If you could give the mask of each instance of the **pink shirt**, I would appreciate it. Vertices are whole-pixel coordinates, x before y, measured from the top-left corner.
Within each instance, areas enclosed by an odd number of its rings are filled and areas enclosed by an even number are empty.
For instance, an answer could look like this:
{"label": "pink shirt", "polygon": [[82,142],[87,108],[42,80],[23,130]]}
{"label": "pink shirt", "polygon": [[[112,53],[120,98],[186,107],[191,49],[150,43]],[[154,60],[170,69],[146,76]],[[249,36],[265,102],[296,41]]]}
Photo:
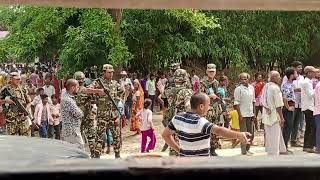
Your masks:
{"label": "pink shirt", "polygon": [[315,101],[314,105],[313,114],[315,115],[319,115],[320,113],[320,83],[318,83],[315,88],[314,93],[314,103]]}
{"label": "pink shirt", "polygon": [[48,102],[45,106],[41,103],[40,103],[36,106],[34,114],[34,123],[38,124],[36,125],[41,125],[42,117],[43,110],[45,109],[47,113],[46,117],[48,122],[53,121],[51,114],[50,107],[49,108],[49,104]]}
{"label": "pink shirt", "polygon": [[143,109],[143,110],[137,113],[137,115],[141,120],[142,121],[140,130],[143,131],[145,131],[151,129],[152,125],[152,111],[149,109]]}
{"label": "pink shirt", "polygon": [[39,81],[39,75],[35,73],[32,73],[29,78],[31,80],[32,84],[36,86],[37,84],[38,79]]}

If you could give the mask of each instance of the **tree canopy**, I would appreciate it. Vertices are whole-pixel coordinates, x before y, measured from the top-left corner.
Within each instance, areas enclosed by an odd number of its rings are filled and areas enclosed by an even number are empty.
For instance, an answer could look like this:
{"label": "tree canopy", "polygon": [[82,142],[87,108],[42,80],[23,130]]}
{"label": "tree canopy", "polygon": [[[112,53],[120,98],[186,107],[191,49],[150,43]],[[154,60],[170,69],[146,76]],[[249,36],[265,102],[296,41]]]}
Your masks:
{"label": "tree canopy", "polygon": [[105,63],[111,63],[117,66],[135,69],[142,73],[165,68],[172,62],[180,62],[184,64],[194,63],[199,65],[209,63],[216,63],[219,68],[228,68],[234,66],[238,66],[245,69],[268,70],[276,66],[283,69],[289,63],[294,60],[309,62],[319,56],[320,41],[319,37],[320,13],[316,12],[275,12],[253,11],[205,11],[189,9],[175,10],[119,10],[121,16],[114,17],[113,13],[105,9],[48,8],[44,7],[14,6],[0,7],[0,25],[5,27],[11,32],[7,39],[0,41],[0,58],[3,62],[7,60],[25,62],[32,62],[37,56],[42,62],[57,56],[62,67],[61,73],[66,74],[95,65],[100,66]]}

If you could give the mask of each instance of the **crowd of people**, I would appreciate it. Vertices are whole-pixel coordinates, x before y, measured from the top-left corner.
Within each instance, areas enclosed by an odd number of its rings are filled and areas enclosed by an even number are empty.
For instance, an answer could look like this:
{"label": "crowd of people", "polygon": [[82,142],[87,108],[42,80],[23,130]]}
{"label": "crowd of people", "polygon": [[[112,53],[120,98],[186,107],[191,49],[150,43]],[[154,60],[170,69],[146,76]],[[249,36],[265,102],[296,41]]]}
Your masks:
{"label": "crowd of people", "polygon": [[[158,110],[163,116],[163,124],[165,128],[162,135],[166,143],[161,151],[170,148],[170,155],[187,156],[217,156],[215,150],[222,147],[219,140],[221,136],[232,139],[232,147],[236,147],[241,142],[241,155],[252,155],[250,148],[256,131],[263,130],[264,134],[266,152],[270,155],[291,154],[290,147],[303,147],[303,151],[310,153],[320,153],[320,78],[320,70],[312,66],[303,67],[301,62],[296,61],[284,71],[283,79],[278,71],[271,71],[266,78],[260,73],[256,73],[252,79],[248,73],[241,73],[232,93],[229,86],[229,78],[222,74],[216,79],[217,68],[215,64],[208,64],[205,77],[199,77],[194,70],[188,73],[177,63],[172,64],[169,73],[150,73],[147,77],[139,79],[136,73],[125,71],[119,73],[120,77],[117,81],[113,80],[114,69],[112,65],[107,64],[103,66],[102,78],[97,78],[99,72],[78,71],[71,78],[59,80],[56,75],[59,68],[53,63],[31,67],[22,65],[8,64],[0,66],[0,82],[1,90],[0,95],[1,113],[0,134],[38,136],[42,138],[51,138],[60,139],[75,144],[83,150],[86,142],[92,158],[99,158],[106,147],[106,153],[110,153],[110,148],[113,144],[116,159],[120,156],[121,145],[123,138],[121,134],[123,126],[130,125],[130,130],[136,134],[141,134],[141,153],[153,151],[157,142],[153,122],[153,113]],[[28,113],[22,111],[18,108],[17,103],[22,103]],[[305,139],[300,142],[301,135]],[[11,92],[12,97],[6,92]]]}

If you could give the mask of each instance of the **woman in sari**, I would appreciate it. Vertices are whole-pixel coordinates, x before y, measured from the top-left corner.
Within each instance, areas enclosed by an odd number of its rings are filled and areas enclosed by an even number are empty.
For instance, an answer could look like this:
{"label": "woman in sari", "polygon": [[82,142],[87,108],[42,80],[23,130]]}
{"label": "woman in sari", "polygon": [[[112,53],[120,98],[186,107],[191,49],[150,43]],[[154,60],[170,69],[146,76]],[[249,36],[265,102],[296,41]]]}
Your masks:
{"label": "woman in sari", "polygon": [[137,134],[140,134],[140,121],[138,117],[136,116],[138,112],[139,112],[143,109],[144,99],[144,92],[142,87],[138,79],[135,79],[134,82],[134,89],[132,113],[131,119],[131,123],[130,130],[133,131],[137,132]]}

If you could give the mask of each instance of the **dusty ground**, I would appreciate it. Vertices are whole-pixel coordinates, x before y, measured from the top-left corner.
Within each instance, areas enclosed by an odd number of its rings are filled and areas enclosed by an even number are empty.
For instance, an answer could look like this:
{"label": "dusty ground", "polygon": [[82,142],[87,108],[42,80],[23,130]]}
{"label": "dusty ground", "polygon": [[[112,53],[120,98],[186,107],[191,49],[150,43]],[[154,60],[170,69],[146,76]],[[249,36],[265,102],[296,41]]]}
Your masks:
{"label": "dusty ground", "polygon": [[[139,135],[135,135],[135,133],[130,131],[129,129],[129,125],[128,124],[123,131],[123,137],[124,137],[121,154],[122,157],[130,156],[131,155],[140,153],[140,140],[141,136]],[[162,116],[160,113],[154,113],[153,118],[154,125],[155,127],[155,131],[157,139],[156,148],[152,153],[161,154],[162,156],[166,156],[168,155],[168,151],[164,152],[166,153],[161,153],[161,150],[164,144],[164,142],[161,136],[161,134],[163,130],[163,126],[161,122]],[[217,153],[221,156],[233,156],[240,155],[240,148],[239,144],[236,148],[232,149],[231,146],[231,141],[227,140],[221,140],[223,147],[221,150],[217,150]],[[256,132],[253,144],[252,149],[251,151],[255,153],[255,155],[265,155],[263,144],[264,143],[263,138],[263,132]],[[111,154],[109,155],[104,155],[103,158],[113,158],[113,151],[111,148]],[[293,148],[290,150],[292,150],[296,152],[302,153],[302,148]]]}

